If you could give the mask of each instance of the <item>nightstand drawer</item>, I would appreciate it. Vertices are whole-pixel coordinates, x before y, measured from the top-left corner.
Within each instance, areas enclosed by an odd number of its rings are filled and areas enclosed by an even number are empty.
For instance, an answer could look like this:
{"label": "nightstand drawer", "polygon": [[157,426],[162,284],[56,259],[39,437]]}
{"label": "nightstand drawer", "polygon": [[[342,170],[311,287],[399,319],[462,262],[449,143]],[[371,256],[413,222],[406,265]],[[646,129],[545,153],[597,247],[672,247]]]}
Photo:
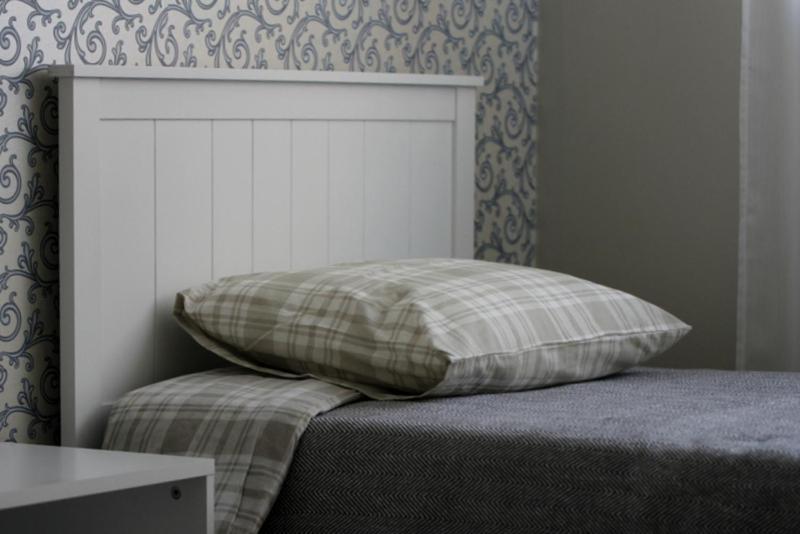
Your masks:
{"label": "nightstand drawer", "polygon": [[0,532],[19,534],[101,534],[153,534],[214,533],[214,463],[211,459],[10,443],[0,443]]}
{"label": "nightstand drawer", "polygon": [[21,534],[39,534],[49,532],[57,532],[63,534],[156,534],[160,533],[181,534],[196,534],[208,531],[208,494],[205,477],[191,479],[50,502],[0,511],[0,524],[5,532]]}

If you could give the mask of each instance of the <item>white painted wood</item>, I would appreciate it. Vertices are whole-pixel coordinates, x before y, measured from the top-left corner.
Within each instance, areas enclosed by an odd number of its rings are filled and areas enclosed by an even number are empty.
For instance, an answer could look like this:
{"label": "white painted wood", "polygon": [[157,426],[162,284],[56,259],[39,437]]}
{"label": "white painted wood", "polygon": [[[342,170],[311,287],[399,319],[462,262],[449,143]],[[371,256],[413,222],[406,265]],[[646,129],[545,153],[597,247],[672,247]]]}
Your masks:
{"label": "white painted wood", "polygon": [[104,397],[92,369],[102,357],[97,327],[101,322],[101,296],[98,282],[101,278],[100,249],[100,176],[97,160],[94,156],[100,141],[99,116],[96,104],[100,96],[99,81],[90,79],[65,79],[59,85],[60,104],[59,121],[61,135],[59,169],[59,191],[61,211],[59,218],[60,250],[60,384],[62,443],[68,444],[95,442],[103,427],[105,411],[99,404]]}
{"label": "white painted wood", "polygon": [[253,209],[254,244],[253,253],[254,263],[253,270],[257,272],[290,269],[291,265],[292,250],[291,213],[292,202],[291,161],[291,123],[284,121],[255,121],[253,129],[254,176]]}
{"label": "white painted wood", "polygon": [[455,173],[454,180],[453,205],[453,256],[461,258],[474,258],[475,238],[474,228],[475,212],[475,188],[476,166],[475,141],[475,122],[474,118],[477,92],[474,88],[458,88],[456,92],[456,117],[453,127],[455,140],[453,157]]}
{"label": "white painted wood", "polygon": [[156,293],[156,336],[155,379],[164,379],[179,374],[188,368],[217,363],[188,336],[172,318],[175,294],[179,291],[212,279],[212,258],[211,247],[212,225],[211,170],[211,123],[207,121],[157,121],[155,148],[156,228],[156,256],[155,271]]}
{"label": "white painted wood", "polygon": [[[94,450],[10,443],[1,443],[0,448],[0,463],[3,467],[3,475],[0,479],[0,514],[3,518],[3,529],[9,532],[34,532],[93,533],[107,532],[109,524],[116,524],[115,533],[165,531],[177,533],[213,532],[213,495],[214,461],[210,459]],[[175,488],[180,492],[179,500],[172,497]]]}
{"label": "white painted wood", "polygon": [[242,74],[213,71],[172,72],[111,68],[55,68],[67,76],[59,82],[61,137],[61,277],[62,443],[98,446],[108,405],[130,389],[176,374],[198,370],[220,362],[199,349],[171,318],[175,292],[216,277],[247,271],[267,271],[362,259],[436,255],[473,256],[475,87],[450,80],[384,75],[378,78],[337,73]]}
{"label": "white painted wood", "polygon": [[3,467],[3,475],[0,479],[0,510],[113,491],[200,477],[214,476],[214,459],[123,452],[12,443],[0,443],[0,463]]}
{"label": "white painted wood", "polygon": [[364,122],[329,122],[329,261],[333,264],[348,261],[364,260],[364,189],[365,185],[364,178]]}
{"label": "white painted wood", "polygon": [[252,255],[252,169],[253,165],[252,142],[252,123],[248,121],[213,121],[212,126],[212,159],[213,163],[212,182],[212,192],[213,206],[212,212],[213,230],[212,251],[213,255],[212,278],[216,278],[251,272],[253,260]]}
{"label": "white painted wood", "polygon": [[[433,120],[453,121],[455,90],[447,87],[411,86],[362,86],[343,84],[306,84],[290,83],[270,85],[227,81],[216,81],[203,84],[184,80],[163,80],[153,81],[131,80],[103,80],[103,96],[99,102],[101,115],[108,118],[123,119],[197,119],[368,120]],[[231,93],[236,93],[238,98],[227,98]],[[118,94],[126,94],[126,99],[119,99]]]}
{"label": "white painted wood", "polygon": [[411,126],[411,208],[411,257],[448,257],[452,255],[453,240],[452,236],[453,222],[453,161],[440,155],[452,153],[452,125],[448,123],[420,123]]}
{"label": "white painted wood", "polygon": [[405,258],[410,256],[410,214],[411,132],[409,123],[370,122],[365,125],[365,255],[367,259]]}
{"label": "white painted wood", "polygon": [[[201,477],[172,482],[61,500],[0,511],[4,532],[23,534],[42,533],[75,534],[134,534],[149,533],[194,534],[202,533],[213,534],[213,517],[206,512],[208,495],[206,478]],[[175,491],[180,491],[180,498],[176,500],[171,497]]]}
{"label": "white painted wood", "polygon": [[302,269],[322,266],[328,263],[328,126],[326,122],[316,121],[300,121],[292,123],[292,182],[293,186],[291,199],[292,209],[292,244],[291,265],[292,269]]}
{"label": "white painted wood", "polygon": [[[102,398],[114,398],[121,389],[144,386],[152,381],[154,365],[155,322],[154,318],[156,289],[154,276],[155,254],[155,223],[154,156],[155,126],[152,121],[103,121],[98,128],[104,149],[97,151],[100,164],[100,193],[99,212],[101,221],[113,221],[117,224],[100,224],[100,292],[101,326],[98,331],[101,341],[98,347],[101,357],[94,361],[94,372],[106,378],[91,384]],[[102,140],[114,140],[110,144]]]}
{"label": "white painted wood", "polygon": [[482,78],[474,76],[353,72],[340,71],[335,72],[276,70],[154,67],[132,67],[78,65],[58,65],[49,67],[50,75],[61,78],[89,78],[161,80],[165,79],[196,80],[210,81],[215,80],[238,81],[286,82],[338,84],[443,86],[448,87],[475,87],[483,85]]}

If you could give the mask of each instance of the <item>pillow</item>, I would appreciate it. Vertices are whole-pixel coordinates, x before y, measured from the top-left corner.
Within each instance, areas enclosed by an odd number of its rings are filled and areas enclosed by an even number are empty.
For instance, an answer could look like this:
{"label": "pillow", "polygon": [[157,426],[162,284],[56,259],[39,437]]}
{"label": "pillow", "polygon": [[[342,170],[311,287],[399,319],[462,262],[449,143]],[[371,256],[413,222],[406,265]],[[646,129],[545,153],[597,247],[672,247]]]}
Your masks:
{"label": "pillow", "polygon": [[241,366],[280,376],[308,376],[357,389],[374,398],[453,395],[520,390],[596,378],[633,366],[669,348],[691,328],[662,309],[628,294],[564,274],[539,269],[472,260],[446,259],[414,259],[346,264],[309,270],[244,275],[226,278],[179,292],[173,312],[181,325],[205,348]]}

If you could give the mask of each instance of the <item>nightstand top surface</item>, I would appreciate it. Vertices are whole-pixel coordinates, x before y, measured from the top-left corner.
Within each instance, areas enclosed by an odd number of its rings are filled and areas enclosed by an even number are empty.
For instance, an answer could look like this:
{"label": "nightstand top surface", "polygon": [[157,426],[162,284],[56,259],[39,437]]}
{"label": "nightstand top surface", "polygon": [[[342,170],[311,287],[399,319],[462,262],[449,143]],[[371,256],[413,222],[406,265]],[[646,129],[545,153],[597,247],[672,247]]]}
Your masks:
{"label": "nightstand top surface", "polygon": [[214,465],[212,459],[182,457],[88,449],[9,443],[0,443],[0,510],[102,493],[213,475]]}

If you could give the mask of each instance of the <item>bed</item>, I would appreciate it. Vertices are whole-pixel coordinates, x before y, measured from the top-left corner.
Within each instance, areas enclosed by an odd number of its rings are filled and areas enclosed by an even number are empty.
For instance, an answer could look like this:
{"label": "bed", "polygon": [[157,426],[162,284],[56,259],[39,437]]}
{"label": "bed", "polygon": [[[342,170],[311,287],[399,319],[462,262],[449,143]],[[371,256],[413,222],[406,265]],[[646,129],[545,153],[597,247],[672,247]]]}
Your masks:
{"label": "bed", "polygon": [[[221,365],[176,325],[171,316],[175,292],[211,279],[244,272],[292,269],[374,258],[471,257],[473,248],[475,100],[480,79],[460,76],[61,66],[51,69],[59,79],[60,112],[62,444],[98,447],[112,402],[133,389]],[[386,403],[342,398],[340,407],[312,418],[299,442],[281,490],[263,528],[272,532],[400,532],[657,531],[790,531],[800,523],[800,381],[795,375],[635,369],[603,380],[520,393]]]}

